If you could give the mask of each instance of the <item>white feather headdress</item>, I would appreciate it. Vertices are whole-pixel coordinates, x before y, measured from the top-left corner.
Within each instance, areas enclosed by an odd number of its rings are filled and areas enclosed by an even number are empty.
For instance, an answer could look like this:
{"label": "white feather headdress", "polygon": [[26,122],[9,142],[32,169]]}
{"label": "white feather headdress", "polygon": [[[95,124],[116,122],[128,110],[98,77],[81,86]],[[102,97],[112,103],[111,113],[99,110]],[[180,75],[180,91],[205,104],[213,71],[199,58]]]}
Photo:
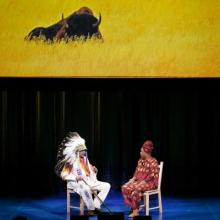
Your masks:
{"label": "white feather headdress", "polygon": [[55,168],[55,172],[59,177],[65,164],[67,163],[71,165],[73,165],[75,161],[79,158],[79,151],[87,149],[85,144],[85,140],[82,138],[80,136],[77,132],[69,132],[60,145],[58,150],[57,157],[57,162]]}
{"label": "white feather headdress", "polygon": [[65,161],[71,163],[69,164],[73,164],[76,158],[77,154],[78,151],[85,150],[87,149],[85,144],[85,140],[82,138],[80,136],[77,132],[71,132],[67,138],[66,137],[67,141],[64,145],[65,145],[65,149],[63,151],[64,159]]}

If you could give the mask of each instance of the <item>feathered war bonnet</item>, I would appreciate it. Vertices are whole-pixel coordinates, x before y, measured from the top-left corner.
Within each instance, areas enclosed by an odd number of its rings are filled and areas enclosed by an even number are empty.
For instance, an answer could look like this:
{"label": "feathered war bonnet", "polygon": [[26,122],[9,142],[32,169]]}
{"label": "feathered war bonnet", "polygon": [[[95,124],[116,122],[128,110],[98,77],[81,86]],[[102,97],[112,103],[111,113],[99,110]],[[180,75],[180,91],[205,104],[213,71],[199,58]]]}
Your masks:
{"label": "feathered war bonnet", "polygon": [[64,160],[68,163],[72,165],[75,161],[77,159],[77,155],[79,151],[86,150],[87,150],[87,148],[85,144],[85,140],[82,138],[80,136],[77,132],[69,132],[67,135],[65,143],[64,142],[65,147],[63,151]]}
{"label": "feathered war bonnet", "polygon": [[61,177],[61,173],[65,164],[72,166],[77,159],[79,159],[79,151],[86,150],[85,140],[82,138],[80,136],[77,132],[68,132],[68,134],[67,135],[59,146],[57,154],[56,164],[54,170],[57,176]]}

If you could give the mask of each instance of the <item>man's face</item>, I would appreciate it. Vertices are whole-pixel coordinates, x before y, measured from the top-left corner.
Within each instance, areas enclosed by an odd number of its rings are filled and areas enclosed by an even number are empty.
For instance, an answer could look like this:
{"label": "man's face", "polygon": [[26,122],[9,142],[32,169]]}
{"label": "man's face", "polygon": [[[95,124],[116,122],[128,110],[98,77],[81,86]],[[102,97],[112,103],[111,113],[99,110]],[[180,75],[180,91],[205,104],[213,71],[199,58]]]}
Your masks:
{"label": "man's face", "polygon": [[81,150],[83,151],[79,151],[79,156],[81,157],[85,157],[87,155],[87,151],[85,150]]}

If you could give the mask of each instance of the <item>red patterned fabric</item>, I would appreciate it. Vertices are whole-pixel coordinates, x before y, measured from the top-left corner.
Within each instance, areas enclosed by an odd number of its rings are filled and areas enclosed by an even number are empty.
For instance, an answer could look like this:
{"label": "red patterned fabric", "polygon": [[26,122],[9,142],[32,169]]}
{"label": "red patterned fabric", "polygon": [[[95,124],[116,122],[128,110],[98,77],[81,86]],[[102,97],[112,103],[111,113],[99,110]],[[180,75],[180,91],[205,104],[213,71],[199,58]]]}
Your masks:
{"label": "red patterned fabric", "polygon": [[133,209],[137,209],[139,208],[139,204],[143,195],[144,192],[148,190],[152,190],[157,188],[158,186],[159,170],[159,166],[157,161],[155,158],[151,157],[151,158],[145,160],[141,159],[139,159],[134,175],[134,181],[125,183],[122,187],[122,193],[124,198],[125,204],[129,205]]}

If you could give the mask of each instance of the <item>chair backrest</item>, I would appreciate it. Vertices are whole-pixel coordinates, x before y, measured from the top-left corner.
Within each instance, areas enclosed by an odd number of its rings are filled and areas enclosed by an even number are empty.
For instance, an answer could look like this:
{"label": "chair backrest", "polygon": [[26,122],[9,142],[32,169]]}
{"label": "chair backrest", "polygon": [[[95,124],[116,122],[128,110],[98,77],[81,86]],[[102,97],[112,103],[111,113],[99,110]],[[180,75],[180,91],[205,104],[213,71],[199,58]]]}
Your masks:
{"label": "chair backrest", "polygon": [[158,191],[161,187],[162,176],[163,170],[163,166],[164,162],[162,160],[159,165],[159,172],[158,185]]}

